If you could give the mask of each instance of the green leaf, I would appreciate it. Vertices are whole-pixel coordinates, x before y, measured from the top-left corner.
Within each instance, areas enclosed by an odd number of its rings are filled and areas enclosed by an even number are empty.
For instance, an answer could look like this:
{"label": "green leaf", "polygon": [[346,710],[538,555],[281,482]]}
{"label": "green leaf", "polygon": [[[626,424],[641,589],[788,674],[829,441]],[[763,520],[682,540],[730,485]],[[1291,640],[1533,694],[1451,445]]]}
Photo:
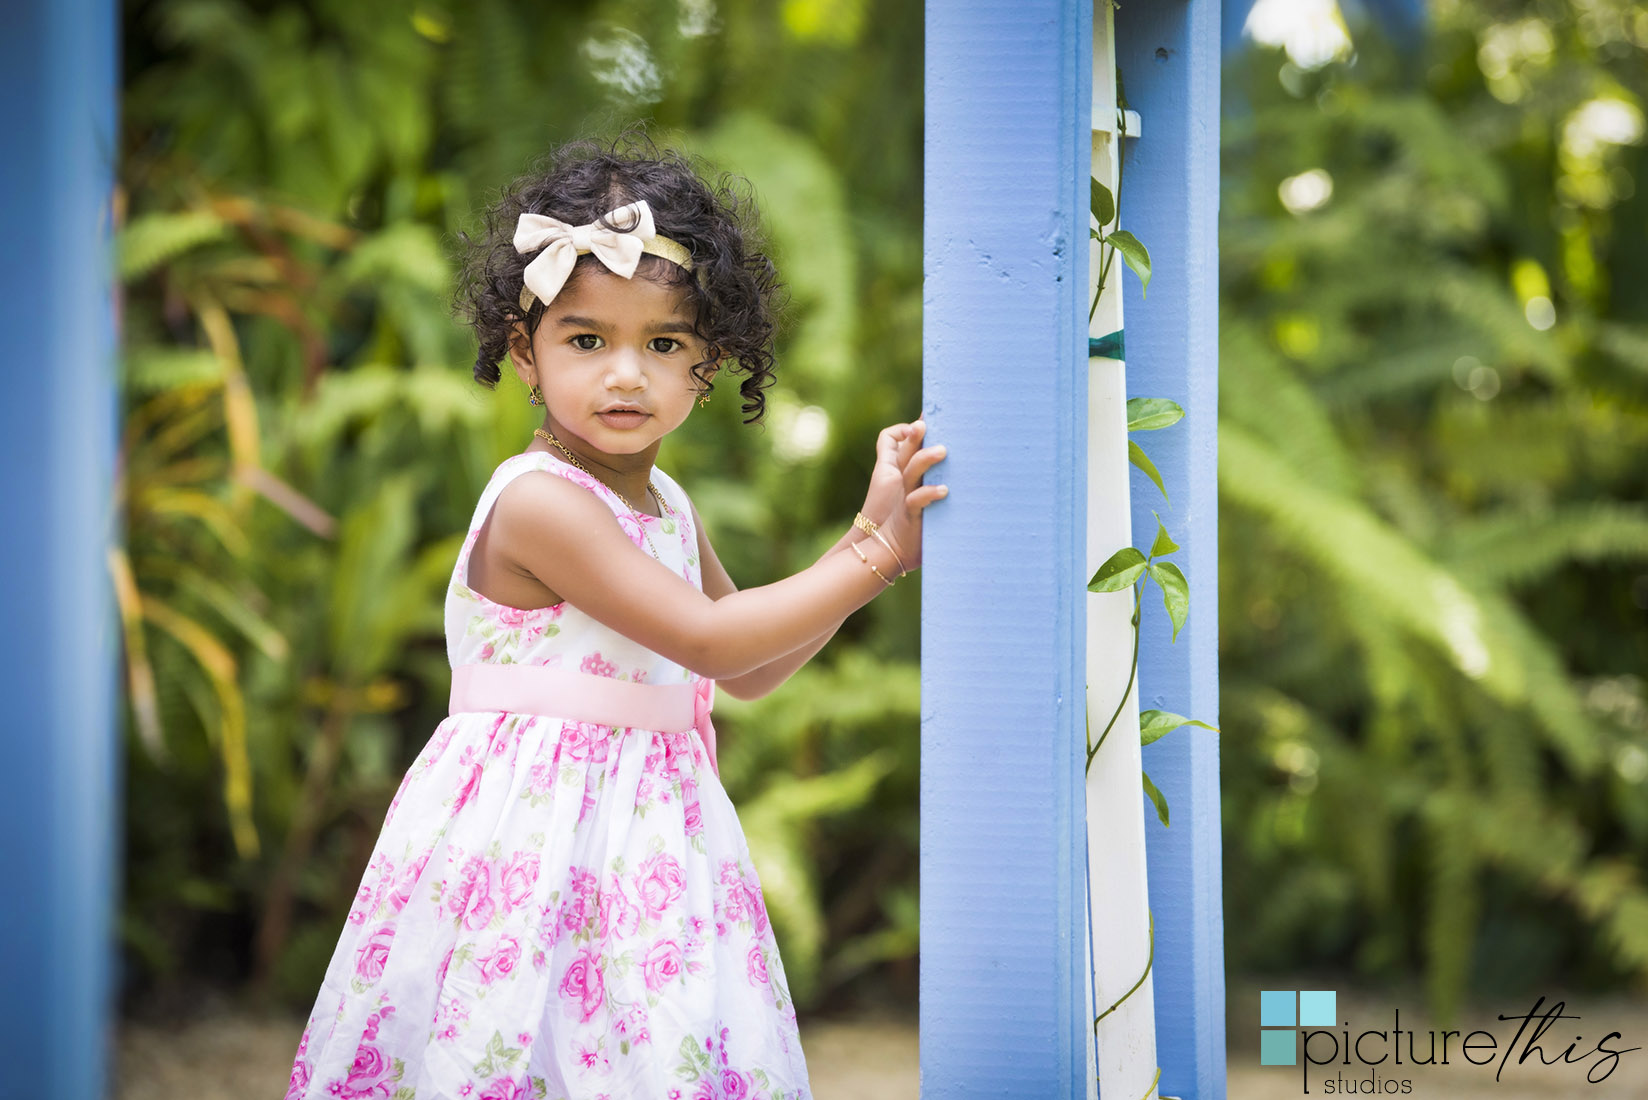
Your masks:
{"label": "green leaf", "polygon": [[1106,226],[1115,219],[1116,211],[1114,198],[1108,187],[1095,178],[1090,178],[1090,208],[1100,227]]}
{"label": "green leaf", "polygon": [[348,285],[378,288],[391,281],[397,281],[437,294],[445,292],[451,278],[450,265],[437,233],[428,226],[406,222],[391,225],[361,240],[350,252],[340,267],[340,274]]}
{"label": "green leaf", "polygon": [[1089,592],[1115,592],[1130,587],[1146,567],[1145,556],[1136,548],[1129,546],[1119,550],[1099,568],[1087,585]]}
{"label": "green leaf", "polygon": [[1128,440],[1128,449],[1130,461],[1147,475],[1167,500],[1168,496],[1164,483],[1158,470],[1143,450],[1136,442]]}
{"label": "green leaf", "polygon": [[1155,430],[1169,426],[1184,417],[1184,409],[1171,399],[1138,397],[1127,400],[1128,431]]}
{"label": "green leaf", "polygon": [[130,349],[123,360],[125,382],[130,390],[140,393],[166,392],[192,386],[207,386],[220,385],[224,376],[224,365],[211,350],[149,346]]}
{"label": "green leaf", "polygon": [[475,1074],[484,1077],[493,1076],[510,1066],[519,1058],[523,1048],[508,1047],[500,1031],[495,1031],[485,1049],[485,1057],[475,1067]]}
{"label": "green leaf", "polygon": [[131,220],[119,234],[116,241],[119,273],[122,279],[128,281],[138,278],[154,268],[202,244],[223,239],[227,233],[227,224],[213,212],[196,210],[147,214]]}
{"label": "green leaf", "polygon": [[1150,553],[1151,558],[1163,556],[1176,551],[1180,547],[1172,541],[1158,515],[1153,511],[1158,525],[1156,535]]}
{"label": "green leaf", "polygon": [[1150,258],[1145,246],[1130,233],[1124,230],[1118,230],[1108,235],[1107,241],[1120,251],[1124,260],[1141,280],[1141,293],[1146,295],[1150,276]]}
{"label": "green leaf", "polygon": [[1140,711],[1141,746],[1147,746],[1181,726],[1192,725],[1217,732],[1217,728],[1200,721],[1186,718],[1175,713],[1154,709]]}
{"label": "green leaf", "polygon": [[1145,792],[1154,804],[1160,820],[1164,827],[1169,826],[1169,809],[1165,798],[1146,773],[1141,773]]}
{"label": "green leaf", "polygon": [[1172,640],[1176,640],[1176,636],[1188,616],[1188,582],[1177,566],[1170,562],[1150,563],[1148,568],[1150,575],[1162,588],[1165,607],[1173,623]]}
{"label": "green leaf", "polygon": [[677,1067],[677,1073],[689,1081],[697,1080],[701,1069],[707,1069],[707,1058],[699,1043],[690,1034],[683,1037],[678,1049],[683,1059],[683,1063]]}

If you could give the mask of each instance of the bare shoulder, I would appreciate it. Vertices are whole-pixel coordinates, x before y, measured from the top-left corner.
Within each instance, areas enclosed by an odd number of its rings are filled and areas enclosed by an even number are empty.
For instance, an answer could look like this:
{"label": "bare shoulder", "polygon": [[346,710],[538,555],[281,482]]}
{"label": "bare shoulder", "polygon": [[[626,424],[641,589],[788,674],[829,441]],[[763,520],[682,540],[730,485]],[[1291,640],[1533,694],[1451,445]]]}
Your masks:
{"label": "bare shoulder", "polygon": [[515,545],[529,539],[535,541],[547,538],[553,542],[590,536],[595,528],[606,528],[618,539],[628,542],[609,506],[593,492],[563,475],[544,470],[530,470],[515,477],[501,491],[494,505],[498,527],[507,544]]}
{"label": "bare shoulder", "polygon": [[570,523],[589,522],[587,518],[580,520],[581,504],[594,504],[602,513],[608,510],[587,491],[552,473],[534,469],[515,476],[500,492],[471,552],[469,586],[494,603],[527,610],[553,606],[564,601],[562,595],[535,570],[527,547],[545,536],[541,524],[560,530]]}

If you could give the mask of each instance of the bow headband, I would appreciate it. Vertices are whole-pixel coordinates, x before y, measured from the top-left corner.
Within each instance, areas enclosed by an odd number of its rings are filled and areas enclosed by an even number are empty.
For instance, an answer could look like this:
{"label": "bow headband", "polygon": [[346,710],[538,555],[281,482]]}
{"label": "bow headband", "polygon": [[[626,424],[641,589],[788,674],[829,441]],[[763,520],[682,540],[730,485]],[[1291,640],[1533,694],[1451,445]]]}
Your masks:
{"label": "bow headband", "polygon": [[598,221],[576,227],[545,215],[521,213],[513,241],[515,249],[523,255],[542,249],[523,271],[524,286],[518,301],[523,311],[529,310],[535,300],[551,302],[566,283],[580,253],[593,253],[611,272],[627,279],[632,277],[643,253],[659,256],[691,272],[692,266],[690,251],[677,242],[657,234],[650,208],[644,199],[610,211],[604,219],[628,228],[611,228]]}

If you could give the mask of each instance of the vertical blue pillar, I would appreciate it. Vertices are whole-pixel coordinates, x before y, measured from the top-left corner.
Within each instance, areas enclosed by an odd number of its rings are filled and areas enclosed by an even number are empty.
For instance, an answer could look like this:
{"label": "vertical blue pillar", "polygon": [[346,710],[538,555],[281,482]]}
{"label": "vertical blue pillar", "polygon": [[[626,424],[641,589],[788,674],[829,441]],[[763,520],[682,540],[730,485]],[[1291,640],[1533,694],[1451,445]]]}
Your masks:
{"label": "vertical blue pillar", "polygon": [[[1130,106],[1141,114],[1141,139],[1126,146],[1119,221],[1145,243],[1152,255],[1152,282],[1145,298],[1129,276],[1126,321],[1129,396],[1171,397],[1188,411],[1179,425],[1140,438],[1163,477],[1172,501],[1166,508],[1153,484],[1136,471],[1132,487],[1134,541],[1148,546],[1158,510],[1181,550],[1174,558],[1190,580],[1190,616],[1176,643],[1154,586],[1141,623],[1140,707],[1170,710],[1218,725],[1217,486],[1217,370],[1220,5],[1213,0],[1164,0],[1158,3],[1125,3],[1116,13],[1116,53]],[[1154,989],[1161,1094],[1193,1100],[1221,1100],[1226,1092],[1218,734],[1188,726],[1144,749],[1144,767],[1170,803],[1172,826],[1164,829],[1146,802],[1149,896],[1155,923]]]}
{"label": "vertical blue pillar", "polygon": [[105,551],[111,537],[109,484],[116,433],[114,329],[106,242],[116,139],[116,6],[106,0],[20,0],[9,5],[0,44],[0,239],[6,243],[0,281],[0,487],[7,536],[0,540],[0,692],[5,709],[0,728],[6,782],[0,804],[0,1011],[0,1096],[90,1100],[104,1095],[108,1051],[117,775],[114,702],[117,637]]}
{"label": "vertical blue pillar", "polygon": [[1087,202],[1092,17],[1090,0],[940,0],[926,6],[924,412],[930,440],[950,449],[933,476],[952,487],[949,498],[928,509],[922,572],[921,982],[920,986],[922,1093],[925,1100],[955,1097],[1077,1097],[1085,1094],[1087,1017],[1083,969],[1086,931],[1083,776],[1085,486]]}

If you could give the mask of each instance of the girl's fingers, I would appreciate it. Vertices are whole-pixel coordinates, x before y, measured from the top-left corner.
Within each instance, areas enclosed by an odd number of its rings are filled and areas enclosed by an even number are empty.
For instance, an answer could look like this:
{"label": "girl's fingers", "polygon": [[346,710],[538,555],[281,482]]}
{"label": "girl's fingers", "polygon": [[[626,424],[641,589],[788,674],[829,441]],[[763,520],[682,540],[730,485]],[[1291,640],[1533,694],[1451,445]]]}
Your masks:
{"label": "girl's fingers", "polygon": [[936,501],[945,498],[948,494],[948,487],[944,485],[921,485],[906,495],[906,507],[912,511],[919,511]]}
{"label": "girl's fingers", "polygon": [[904,430],[898,448],[899,463],[901,467],[908,463],[911,457],[915,453],[922,434],[920,425],[918,421],[916,424],[902,426]]}
{"label": "girl's fingers", "polygon": [[878,438],[876,451],[878,462],[886,462],[893,465],[897,468],[902,468],[903,464],[902,447],[900,440],[900,428],[903,426],[895,425],[882,430]]}
{"label": "girl's fingers", "polygon": [[904,466],[905,484],[907,489],[914,489],[919,483],[922,476],[933,466],[947,456],[947,449],[941,444],[916,452]]}

